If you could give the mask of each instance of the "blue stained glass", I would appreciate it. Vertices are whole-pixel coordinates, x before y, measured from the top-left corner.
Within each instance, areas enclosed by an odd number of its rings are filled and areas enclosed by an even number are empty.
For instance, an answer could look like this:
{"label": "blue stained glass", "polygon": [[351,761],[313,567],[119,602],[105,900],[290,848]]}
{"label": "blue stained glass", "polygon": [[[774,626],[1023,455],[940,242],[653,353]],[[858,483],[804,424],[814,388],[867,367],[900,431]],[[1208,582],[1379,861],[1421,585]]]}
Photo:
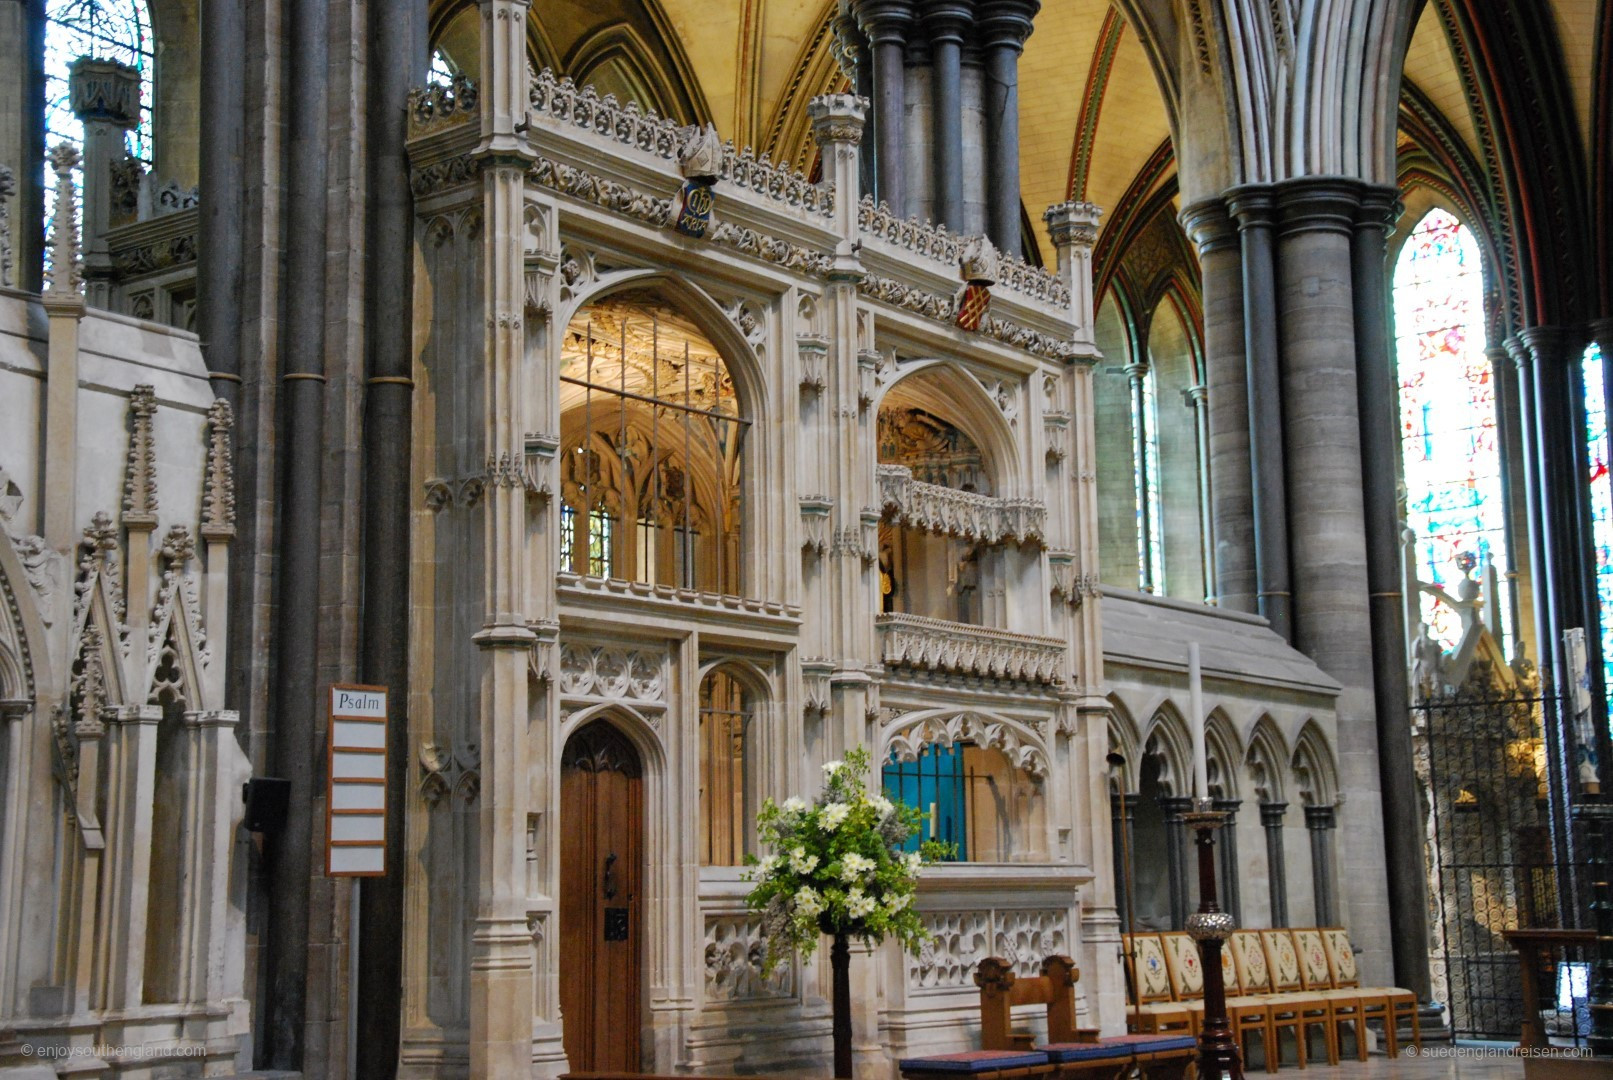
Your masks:
{"label": "blue stained glass", "polygon": [[[44,62],[46,85],[45,121],[47,148],[66,142],[82,150],[84,129],[72,109],[69,91],[69,76],[72,63],[83,56],[116,61],[140,70],[140,123],[127,136],[127,153],[150,166],[152,159],[152,83],[154,48],[149,11],[144,0],[50,0],[46,6]],[[47,231],[55,216],[55,182],[47,161],[43,177]],[[74,186],[81,199],[82,175],[75,169]]]}
{"label": "blue stained glass", "polygon": [[[1472,233],[1451,214],[1435,208],[1417,225],[1401,254],[1393,278],[1403,466],[1408,527],[1417,535],[1418,578],[1456,594],[1464,577],[1481,578],[1487,560],[1496,565],[1498,594],[1485,600],[1499,608],[1504,650],[1513,638],[1501,474],[1492,365],[1484,349],[1484,300],[1480,250]],[[1434,637],[1448,648],[1456,646],[1462,629],[1459,613],[1426,593],[1421,597],[1422,615]]]}
{"label": "blue stained glass", "polygon": [[1600,609],[1601,643],[1605,687],[1613,688],[1613,485],[1609,472],[1608,421],[1604,393],[1605,363],[1599,347],[1593,343],[1584,354],[1582,365],[1585,398],[1586,432],[1589,461],[1590,502],[1595,563],[1595,577]]}

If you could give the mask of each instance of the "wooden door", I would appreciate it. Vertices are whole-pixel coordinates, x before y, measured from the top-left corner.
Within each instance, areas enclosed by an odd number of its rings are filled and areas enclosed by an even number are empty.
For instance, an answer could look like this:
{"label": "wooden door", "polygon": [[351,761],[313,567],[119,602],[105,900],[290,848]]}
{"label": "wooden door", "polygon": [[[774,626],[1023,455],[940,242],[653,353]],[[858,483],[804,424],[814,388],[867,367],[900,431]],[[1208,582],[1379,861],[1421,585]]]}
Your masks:
{"label": "wooden door", "polygon": [[640,757],[620,731],[603,719],[584,726],[568,740],[561,762],[560,1000],[563,1017],[564,1045],[572,1072],[637,1072],[640,1068],[640,942],[642,934],[643,786]]}

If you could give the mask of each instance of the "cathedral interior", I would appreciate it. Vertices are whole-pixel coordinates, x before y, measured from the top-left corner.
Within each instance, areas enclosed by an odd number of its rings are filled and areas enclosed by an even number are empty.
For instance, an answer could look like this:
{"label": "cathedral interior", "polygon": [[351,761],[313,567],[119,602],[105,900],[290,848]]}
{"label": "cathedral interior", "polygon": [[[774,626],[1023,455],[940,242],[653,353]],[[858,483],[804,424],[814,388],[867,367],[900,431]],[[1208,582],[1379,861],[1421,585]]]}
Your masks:
{"label": "cathedral interior", "polygon": [[825,953],[767,965],[769,921],[748,903],[762,806],[818,792],[824,765],[866,747],[876,789],[915,808],[951,854],[918,874],[921,946],[853,949],[848,1027],[858,1076],[895,1078],[907,1061],[981,1047],[987,960],[1028,984],[1073,958],[1073,1016],[1091,1034],[1201,1033],[1209,994],[1190,931],[1213,903],[1237,926],[1221,956],[1239,1050],[1272,1070],[1432,1044],[1549,1046],[1613,1057],[1613,765],[1608,694],[1613,678],[1613,3],[1603,0],[0,0],[0,1078],[826,1076],[839,1013]]}

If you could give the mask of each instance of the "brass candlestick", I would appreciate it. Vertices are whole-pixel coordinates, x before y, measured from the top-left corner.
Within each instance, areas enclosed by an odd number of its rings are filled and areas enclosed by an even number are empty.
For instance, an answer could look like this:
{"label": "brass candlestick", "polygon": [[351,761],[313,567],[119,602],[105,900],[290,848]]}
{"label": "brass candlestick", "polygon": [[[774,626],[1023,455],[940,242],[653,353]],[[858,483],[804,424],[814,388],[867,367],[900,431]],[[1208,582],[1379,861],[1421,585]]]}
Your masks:
{"label": "brass candlestick", "polygon": [[1199,1080],[1243,1080],[1240,1048],[1233,1034],[1227,1012],[1221,953],[1235,926],[1234,916],[1219,909],[1215,876],[1215,832],[1225,819],[1225,814],[1212,809],[1212,800],[1202,796],[1195,799],[1193,810],[1183,816],[1184,824],[1197,834],[1200,903],[1198,909],[1186,919],[1186,930],[1198,944],[1203,967],[1205,1008],[1199,1039]]}

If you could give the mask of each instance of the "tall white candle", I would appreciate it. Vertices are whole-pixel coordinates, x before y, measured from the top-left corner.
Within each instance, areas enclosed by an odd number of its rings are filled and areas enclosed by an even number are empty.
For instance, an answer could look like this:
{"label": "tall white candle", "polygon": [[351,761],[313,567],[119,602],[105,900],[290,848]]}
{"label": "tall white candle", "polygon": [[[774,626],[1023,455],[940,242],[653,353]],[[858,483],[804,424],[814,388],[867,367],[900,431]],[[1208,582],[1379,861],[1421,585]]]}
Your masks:
{"label": "tall white candle", "polygon": [[1197,799],[1206,797],[1208,788],[1205,734],[1205,720],[1202,697],[1202,686],[1199,643],[1190,641],[1188,648],[1190,714],[1190,726],[1192,741],[1194,780],[1194,795]]}

